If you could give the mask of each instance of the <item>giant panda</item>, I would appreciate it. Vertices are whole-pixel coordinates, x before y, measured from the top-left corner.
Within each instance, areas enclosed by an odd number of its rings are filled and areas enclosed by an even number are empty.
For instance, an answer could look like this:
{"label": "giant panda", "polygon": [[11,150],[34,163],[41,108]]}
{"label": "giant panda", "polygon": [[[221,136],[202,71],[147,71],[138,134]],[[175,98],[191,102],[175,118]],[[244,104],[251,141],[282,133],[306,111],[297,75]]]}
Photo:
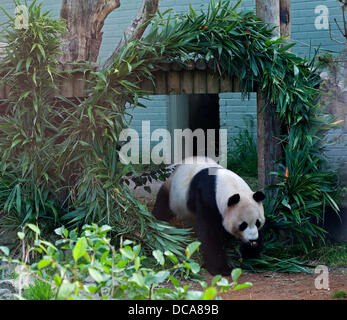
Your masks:
{"label": "giant panda", "polygon": [[266,198],[262,191],[253,192],[245,181],[239,176],[233,172],[224,168],[208,157],[191,157],[184,160],[182,164],[178,165],[169,178],[161,187],[158,193],[152,213],[158,220],[169,221],[173,219],[195,221],[196,230],[198,238],[201,243],[201,250],[204,262],[204,266],[210,274],[230,275],[231,270],[228,265],[225,251],[228,240],[234,237],[241,240],[240,252],[243,258],[253,258],[258,256],[263,246],[263,237],[261,229],[265,222],[264,211],[262,201]]}

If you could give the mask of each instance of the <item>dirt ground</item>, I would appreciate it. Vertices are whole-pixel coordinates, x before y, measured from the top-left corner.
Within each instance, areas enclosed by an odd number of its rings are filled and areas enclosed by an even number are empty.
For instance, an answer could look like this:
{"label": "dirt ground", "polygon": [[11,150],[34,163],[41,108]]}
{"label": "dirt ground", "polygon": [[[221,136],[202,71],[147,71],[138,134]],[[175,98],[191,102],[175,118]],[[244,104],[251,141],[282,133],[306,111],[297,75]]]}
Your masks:
{"label": "dirt ground", "polygon": [[[220,295],[225,300],[337,300],[331,296],[336,291],[343,291],[347,292],[347,268],[339,268],[329,272],[329,284],[330,290],[318,289],[315,288],[315,279],[319,274],[291,273],[278,273],[274,272],[260,273],[245,273],[240,276],[238,283],[250,282],[254,285],[251,287],[236,291],[229,290],[229,291]],[[206,279],[211,280],[212,276],[207,273],[203,275]]]}

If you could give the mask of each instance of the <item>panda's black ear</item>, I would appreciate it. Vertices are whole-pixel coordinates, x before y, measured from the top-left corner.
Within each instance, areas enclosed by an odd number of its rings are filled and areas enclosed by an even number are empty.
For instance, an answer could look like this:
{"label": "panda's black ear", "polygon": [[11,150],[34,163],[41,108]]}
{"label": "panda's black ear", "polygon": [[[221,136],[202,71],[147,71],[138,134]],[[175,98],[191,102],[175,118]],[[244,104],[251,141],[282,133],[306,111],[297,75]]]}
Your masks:
{"label": "panda's black ear", "polygon": [[236,204],[240,201],[240,196],[239,194],[235,194],[229,198],[228,203],[228,207],[232,206]]}
{"label": "panda's black ear", "polygon": [[259,191],[258,191],[253,194],[253,198],[256,202],[260,202],[264,200],[265,198],[265,194],[263,192]]}

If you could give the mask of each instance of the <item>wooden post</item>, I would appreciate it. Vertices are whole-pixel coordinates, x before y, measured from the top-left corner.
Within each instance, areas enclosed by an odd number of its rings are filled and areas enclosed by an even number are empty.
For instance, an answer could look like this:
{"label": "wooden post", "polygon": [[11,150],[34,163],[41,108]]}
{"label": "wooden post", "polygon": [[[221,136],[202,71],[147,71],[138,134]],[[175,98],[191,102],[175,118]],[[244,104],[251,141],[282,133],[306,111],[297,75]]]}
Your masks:
{"label": "wooden post", "polygon": [[283,40],[285,41],[289,43],[290,43],[291,39],[291,23],[290,4],[290,0],[280,0],[280,31],[281,37],[285,36],[287,37]]}
{"label": "wooden post", "polygon": [[[270,172],[275,170],[274,161],[278,159],[280,146],[274,138],[278,133],[278,121],[276,121],[275,106],[268,106],[263,110],[265,103],[264,97],[259,89],[257,91],[257,134],[258,156],[258,185],[259,189],[263,189],[267,186],[274,184],[274,176],[269,174]],[[264,19],[264,21],[272,27],[277,27],[274,31],[274,38],[280,36],[280,0],[256,0],[256,12],[258,16]]]}
{"label": "wooden post", "polygon": [[264,108],[266,102],[260,90],[257,90],[257,134],[258,156],[258,188],[263,189],[267,186],[274,184],[274,176],[269,174],[272,171],[277,170],[274,161],[280,158],[281,152],[278,136],[280,132],[280,127],[279,122],[275,114],[275,110],[276,106],[272,103]]}
{"label": "wooden post", "polygon": [[265,22],[269,24],[272,27],[277,27],[274,31],[274,37],[276,37],[280,36],[280,0],[256,0],[256,13],[259,17],[263,18]]}

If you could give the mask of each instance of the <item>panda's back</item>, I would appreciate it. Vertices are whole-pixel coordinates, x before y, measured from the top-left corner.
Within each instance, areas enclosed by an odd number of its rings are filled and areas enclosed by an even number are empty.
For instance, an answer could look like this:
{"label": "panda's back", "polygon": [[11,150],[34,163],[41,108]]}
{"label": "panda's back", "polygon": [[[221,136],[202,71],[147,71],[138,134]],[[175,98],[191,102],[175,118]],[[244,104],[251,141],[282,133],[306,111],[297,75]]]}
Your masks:
{"label": "panda's back", "polygon": [[192,212],[188,207],[188,199],[190,186],[193,179],[199,172],[205,169],[210,168],[223,168],[213,160],[209,158],[200,157],[196,157],[193,164],[192,158],[187,158],[182,165],[179,165],[173,174],[170,180],[170,199],[169,201],[170,209],[179,220],[183,220],[192,216]]}
{"label": "panda's back", "polygon": [[[216,207],[217,211],[223,213],[227,206],[228,198],[232,195],[237,193],[247,195],[245,198],[250,197],[252,192],[247,183],[239,176],[233,172],[224,168],[211,159],[207,158],[194,158],[197,163],[192,163],[192,158],[186,159],[185,163],[178,167],[170,179],[170,193],[169,206],[175,217],[181,220],[189,219],[195,211],[193,205],[196,200],[196,189],[199,188],[204,190],[205,203],[209,202],[212,208]],[[192,184],[193,178],[195,183]],[[209,169],[207,172],[205,169]]]}

